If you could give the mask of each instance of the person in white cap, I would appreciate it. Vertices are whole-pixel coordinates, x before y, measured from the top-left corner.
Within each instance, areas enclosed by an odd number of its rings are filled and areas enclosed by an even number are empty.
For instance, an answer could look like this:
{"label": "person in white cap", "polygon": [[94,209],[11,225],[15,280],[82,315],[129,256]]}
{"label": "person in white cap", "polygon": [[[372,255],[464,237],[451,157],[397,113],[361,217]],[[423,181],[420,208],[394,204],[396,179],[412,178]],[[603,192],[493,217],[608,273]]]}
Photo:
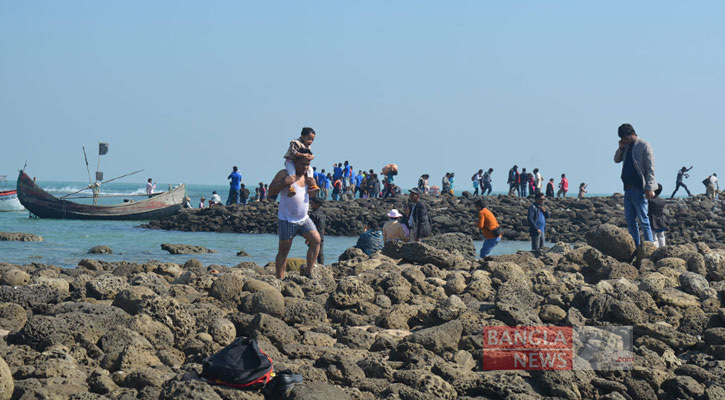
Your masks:
{"label": "person in white cap", "polygon": [[408,239],[402,224],[398,220],[403,216],[397,209],[392,209],[387,215],[390,219],[383,226],[383,239],[384,243],[390,241],[400,240],[403,241],[407,241]]}

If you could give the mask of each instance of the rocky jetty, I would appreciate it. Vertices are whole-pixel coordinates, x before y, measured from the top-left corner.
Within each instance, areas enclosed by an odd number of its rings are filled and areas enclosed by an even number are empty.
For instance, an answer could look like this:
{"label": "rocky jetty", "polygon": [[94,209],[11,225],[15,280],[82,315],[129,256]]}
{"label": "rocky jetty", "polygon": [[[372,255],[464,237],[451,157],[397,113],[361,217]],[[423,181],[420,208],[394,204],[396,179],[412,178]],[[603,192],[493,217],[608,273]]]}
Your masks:
{"label": "rocky jetty", "polygon": [[10,241],[33,242],[41,242],[45,239],[41,236],[29,233],[0,232],[0,241]]}
{"label": "rocky jetty", "polygon": [[[658,249],[645,245],[636,251],[634,263],[622,261],[618,243],[626,243],[626,230],[603,225],[575,246],[562,243],[535,254],[526,252],[477,260],[466,254],[470,237],[450,236],[423,243],[388,243],[382,252],[367,256],[357,249],[348,249],[335,264],[315,268],[313,280],[291,272],[285,280],[275,280],[271,269],[248,262],[234,268],[217,265],[205,266],[193,259],[181,264],[151,262],[146,264],[84,260],[73,270],[38,264],[20,266],[0,262],[0,327],[6,335],[0,345],[0,356],[8,368],[0,361],[0,396],[27,399],[264,399],[262,393],[224,388],[199,381],[181,381],[184,372],[201,369],[200,361],[240,336],[256,337],[262,350],[274,360],[277,369],[303,374],[305,380],[284,397],[290,399],[502,399],[564,398],[569,399],[724,399],[725,395],[725,249],[700,243],[676,245]],[[634,326],[632,370],[482,371],[484,326],[545,324],[568,326]]]}
{"label": "rocky jetty", "polygon": [[[246,205],[218,206],[202,209],[184,209],[175,215],[161,220],[151,221],[143,227],[170,230],[252,233],[277,233],[277,205],[271,202],[259,202]],[[545,202],[551,214],[547,224],[546,240],[553,242],[562,241],[572,243],[579,240],[593,226],[608,223],[625,228],[622,195],[608,197],[550,199]],[[696,196],[691,198],[668,200],[666,211],[671,226],[667,234],[668,242],[676,244],[697,242],[714,243],[725,242],[725,207],[722,202],[714,202],[703,196]],[[326,201],[322,207],[327,216],[326,235],[357,236],[362,232],[365,221],[375,219],[382,223],[386,220],[385,214],[393,207],[403,211],[408,203],[407,196],[387,199],[356,199],[352,201]],[[482,240],[482,235],[476,228],[477,212],[471,195],[465,192],[462,197],[443,196],[425,198],[431,208],[434,234],[461,232],[472,236],[477,240]],[[502,226],[504,238],[510,240],[530,240],[526,218],[531,200],[501,195],[485,197],[488,204]]]}

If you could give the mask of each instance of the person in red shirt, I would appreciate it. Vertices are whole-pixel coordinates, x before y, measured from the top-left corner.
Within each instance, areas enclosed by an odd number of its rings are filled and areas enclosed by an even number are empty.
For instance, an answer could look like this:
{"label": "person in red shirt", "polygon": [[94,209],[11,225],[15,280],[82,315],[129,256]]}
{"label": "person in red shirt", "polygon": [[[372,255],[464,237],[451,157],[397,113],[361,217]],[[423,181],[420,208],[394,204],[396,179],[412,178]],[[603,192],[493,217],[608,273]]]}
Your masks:
{"label": "person in red shirt", "polygon": [[567,179],[565,174],[561,174],[561,180],[559,184],[559,189],[557,193],[557,198],[560,197],[566,197],[566,195],[568,191],[568,179]]}

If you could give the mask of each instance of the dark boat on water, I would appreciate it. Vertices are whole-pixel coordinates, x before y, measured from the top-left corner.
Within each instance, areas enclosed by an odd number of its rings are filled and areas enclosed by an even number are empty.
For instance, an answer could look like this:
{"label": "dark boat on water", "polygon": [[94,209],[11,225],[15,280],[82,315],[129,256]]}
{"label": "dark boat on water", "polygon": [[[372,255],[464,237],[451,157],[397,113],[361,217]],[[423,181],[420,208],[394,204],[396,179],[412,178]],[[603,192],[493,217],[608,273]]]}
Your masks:
{"label": "dark boat on water", "polygon": [[[17,183],[17,194],[21,204],[35,216],[43,218],[77,219],[116,220],[144,220],[161,218],[172,215],[181,208],[186,192],[185,185],[181,185],[167,192],[144,195],[145,199],[137,201],[132,201],[111,205],[85,204],[70,201],[66,198],[58,198],[48,193],[38,186],[24,171],[20,171]],[[89,198],[87,196],[74,198]],[[129,197],[127,194],[122,197]]]}

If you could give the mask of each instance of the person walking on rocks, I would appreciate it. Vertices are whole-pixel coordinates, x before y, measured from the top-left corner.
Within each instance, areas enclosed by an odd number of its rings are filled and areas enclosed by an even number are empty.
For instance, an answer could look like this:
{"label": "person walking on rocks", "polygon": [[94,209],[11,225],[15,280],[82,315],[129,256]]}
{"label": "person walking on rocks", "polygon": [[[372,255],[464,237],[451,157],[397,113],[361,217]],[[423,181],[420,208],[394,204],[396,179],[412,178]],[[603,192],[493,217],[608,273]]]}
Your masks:
{"label": "person walking on rocks", "polygon": [[539,193],[535,195],[535,200],[528,209],[528,214],[527,218],[529,226],[529,231],[531,236],[532,246],[532,251],[538,250],[544,245],[546,220],[549,215],[548,211],[544,205],[543,207],[544,199],[544,194]]}
{"label": "person walking on rocks", "polygon": [[484,241],[479,255],[483,260],[491,251],[501,240],[501,231],[500,226],[492,212],[486,207],[486,202],[482,199],[477,199],[475,204],[479,210],[478,214],[479,216],[477,226],[482,232],[484,237]]}
{"label": "person walking on rocks", "polygon": [[512,196],[514,192],[519,193],[518,181],[519,179],[518,166],[514,165],[508,172],[508,177],[507,182],[509,185],[509,189],[508,196]]}
{"label": "person walking on rocks", "polygon": [[483,171],[484,170],[480,169],[472,176],[472,184],[474,188],[474,191],[473,196],[478,196],[480,183],[483,175]]}
{"label": "person walking on rocks", "polygon": [[543,178],[541,174],[540,173],[538,168],[533,169],[534,179],[534,183],[535,193],[539,193],[542,192],[543,184]]}
{"label": "person walking on rocks", "polygon": [[527,191],[529,183],[529,173],[527,173],[526,168],[523,168],[519,176],[519,196],[522,197],[527,197],[528,193]]}
{"label": "person walking on rocks", "polygon": [[[316,133],[311,127],[304,127],[301,132],[300,137],[291,141],[287,151],[283,156],[285,160],[284,166],[288,174],[292,175],[295,169],[295,165],[294,161],[298,158],[303,158],[309,161],[313,160],[314,156],[311,151],[311,146],[315,139]],[[318,186],[315,184],[308,186],[308,190],[315,192],[319,190]],[[288,196],[294,196],[294,189],[290,188],[288,192]],[[313,170],[310,168],[307,173],[311,179],[313,176]]]}
{"label": "person walking on rocks", "polygon": [[428,193],[429,191],[429,175],[427,174],[422,174],[418,181],[418,189],[423,193]]}
{"label": "person walking on rocks", "polygon": [[[289,175],[286,169],[280,170],[275,176],[269,188],[270,194],[280,195],[278,210],[278,226],[279,244],[275,262],[277,279],[283,279],[285,275],[287,259],[294,237],[299,234],[305,238],[308,244],[308,249],[306,258],[307,268],[305,272],[307,276],[311,277],[320,248],[321,238],[314,223],[308,215],[310,197],[305,187],[315,185],[313,178],[307,176],[307,172],[310,167],[310,160],[301,157],[295,159],[295,175]],[[295,196],[288,196],[289,186],[295,186]]]}
{"label": "person walking on rocks", "polygon": [[555,190],[554,185],[555,185],[554,178],[550,178],[549,182],[547,183],[546,192],[546,197],[553,198],[554,198],[555,194]]}
{"label": "person walking on rocks", "polygon": [[561,178],[561,180],[559,184],[559,189],[557,193],[557,198],[562,197],[566,197],[568,190],[568,180],[565,175],[566,174],[562,173]]}
{"label": "person walking on rocks", "polygon": [[491,175],[494,170],[492,169],[494,168],[489,168],[488,171],[483,174],[480,185],[482,189],[481,191],[481,195],[484,196],[489,195],[492,191],[492,180]]}
{"label": "person walking on rocks", "polygon": [[[324,201],[318,197],[314,197],[310,199],[310,207],[312,211],[309,214],[311,220],[312,220],[316,227],[320,237],[320,242],[318,254],[317,259],[317,263],[324,265],[324,256],[323,252],[324,244],[324,238],[326,226],[326,216],[321,207]],[[306,240],[306,243],[309,247],[309,241]]]}
{"label": "person walking on rocks", "polygon": [[641,225],[645,241],[654,241],[648,214],[648,200],[654,198],[654,191],[657,187],[654,169],[655,162],[652,148],[649,143],[639,138],[631,124],[625,124],[619,126],[618,131],[619,141],[618,148],[614,156],[614,163],[623,163],[621,177],[624,188],[624,210],[629,232],[633,238],[636,246],[639,247],[640,243],[639,225]]}
{"label": "person walking on rocks", "polygon": [[418,241],[422,238],[429,236],[431,234],[432,226],[428,206],[420,197],[422,193],[418,188],[414,188],[409,191],[409,199],[411,204],[411,208],[408,217],[408,224],[410,231],[410,241]]}
{"label": "person walking on rocks", "polygon": [[586,193],[587,193],[587,184],[584,182],[582,182],[579,187],[578,198],[580,199],[584,198]]}
{"label": "person walking on rocks", "polygon": [[667,218],[664,212],[666,204],[665,200],[659,197],[663,189],[661,184],[658,184],[658,188],[654,191],[655,196],[649,201],[648,208],[648,215],[657,247],[664,247],[666,244],[665,232],[667,229]]}
{"label": "person walking on rocks", "polygon": [[233,204],[239,204],[242,175],[238,171],[238,167],[234,165],[232,171],[228,177],[230,181],[230,186],[229,193],[226,204],[227,206]]}
{"label": "person walking on rocks", "polygon": [[714,173],[707,178],[703,182],[706,186],[706,195],[709,199],[714,200],[718,199],[719,185],[718,179],[716,173]]}
{"label": "person walking on rocks", "polygon": [[681,186],[687,191],[688,196],[692,196],[691,192],[690,192],[688,187],[684,184],[683,180],[686,178],[689,178],[689,174],[687,174],[693,167],[692,165],[689,169],[684,166],[678,171],[676,181],[676,186],[670,198],[671,200],[675,195]]}

